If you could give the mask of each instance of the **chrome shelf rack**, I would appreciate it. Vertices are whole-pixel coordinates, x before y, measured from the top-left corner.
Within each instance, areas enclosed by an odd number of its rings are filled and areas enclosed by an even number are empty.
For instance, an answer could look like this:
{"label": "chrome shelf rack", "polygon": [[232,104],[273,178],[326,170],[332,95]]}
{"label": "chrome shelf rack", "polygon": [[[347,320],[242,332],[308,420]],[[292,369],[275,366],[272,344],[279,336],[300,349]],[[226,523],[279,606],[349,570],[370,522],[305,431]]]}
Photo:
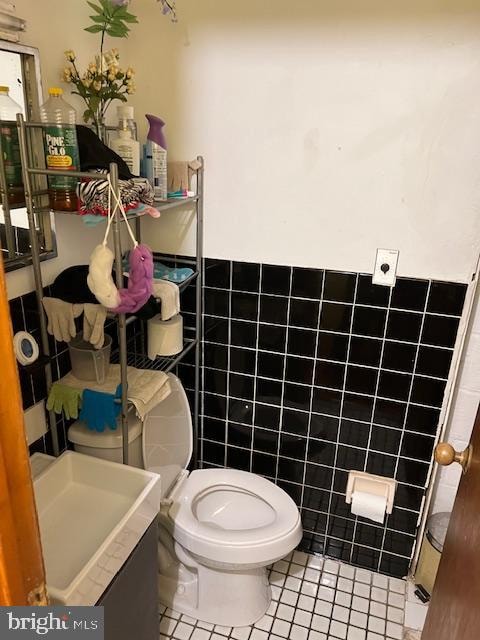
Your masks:
{"label": "chrome shelf rack", "polygon": [[[202,311],[203,216],[204,170],[204,159],[199,155],[194,173],[196,177],[196,195],[186,198],[174,198],[164,201],[157,201],[153,204],[161,213],[188,207],[195,213],[196,255],[187,259],[178,258],[178,262],[192,266],[194,273],[186,280],[179,284],[181,291],[191,284],[195,284],[195,325],[192,336],[185,337],[183,350],[175,357],[150,360],[146,354],[128,350],[127,327],[135,318],[126,318],[125,314],[116,314],[118,339],[118,349],[112,359],[120,364],[122,392],[121,403],[121,416],[123,463],[128,465],[128,431],[127,366],[169,372],[193,350],[195,363],[193,422],[193,465],[197,466],[198,457],[197,448],[200,406],[200,374]],[[118,168],[116,163],[110,163],[108,174],[103,174],[75,171],[64,171],[50,170],[35,166],[31,134],[36,131],[38,146],[38,131],[43,129],[44,124],[39,122],[27,122],[20,113],[17,120],[25,195],[31,242],[32,263],[40,324],[41,345],[45,361],[45,371],[48,393],[52,383],[52,376],[47,325],[42,302],[44,290],[40,262],[40,256],[35,216],[47,210],[43,202],[46,190],[39,191],[34,181],[35,176],[63,175],[80,179],[103,180],[109,175],[113,188],[120,200]],[[118,289],[123,286],[122,250],[120,229],[123,219],[115,202],[113,225],[113,236],[116,282]],[[50,411],[49,420],[54,455],[60,454],[55,414]],[[141,241],[141,217],[129,216],[135,221],[137,241]]]}

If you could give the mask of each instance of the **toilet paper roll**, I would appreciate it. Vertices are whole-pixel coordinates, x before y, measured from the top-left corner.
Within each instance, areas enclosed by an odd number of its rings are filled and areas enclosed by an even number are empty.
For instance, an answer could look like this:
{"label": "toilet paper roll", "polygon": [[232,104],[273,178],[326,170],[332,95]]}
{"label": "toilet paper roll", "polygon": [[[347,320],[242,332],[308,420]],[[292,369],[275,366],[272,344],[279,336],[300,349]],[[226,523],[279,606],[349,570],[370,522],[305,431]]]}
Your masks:
{"label": "toilet paper roll", "polygon": [[152,361],[158,356],[172,356],[177,354],[183,350],[183,319],[181,315],[177,314],[168,320],[162,321],[159,314],[148,321],[148,356]]}
{"label": "toilet paper roll", "polygon": [[370,519],[375,522],[383,524],[385,516],[387,504],[387,497],[376,495],[369,493],[359,491],[352,494],[351,508],[352,514]]}

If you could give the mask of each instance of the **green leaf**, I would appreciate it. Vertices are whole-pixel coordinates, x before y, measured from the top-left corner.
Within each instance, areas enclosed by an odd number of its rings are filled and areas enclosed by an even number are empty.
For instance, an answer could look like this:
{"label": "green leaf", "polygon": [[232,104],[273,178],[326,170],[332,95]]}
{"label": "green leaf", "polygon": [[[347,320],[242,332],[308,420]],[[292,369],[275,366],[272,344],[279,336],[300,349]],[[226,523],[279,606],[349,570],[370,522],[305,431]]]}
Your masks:
{"label": "green leaf", "polygon": [[93,25],[91,26],[84,29],[84,30],[90,33],[98,33],[102,31],[103,31],[103,26],[99,25]]}
{"label": "green leaf", "polygon": [[96,112],[100,104],[102,98],[98,96],[92,96],[89,101],[89,105],[91,110],[94,112]]}
{"label": "green leaf", "polygon": [[129,23],[138,23],[138,20],[136,16],[132,14],[126,12],[124,16],[122,16],[122,20]]}
{"label": "green leaf", "polygon": [[87,0],[87,4],[96,12],[100,14],[104,13],[103,12],[103,9],[92,2],[91,2],[88,0]]}
{"label": "green leaf", "polygon": [[86,109],[83,114],[83,118],[84,122],[88,122],[88,120],[93,118],[94,116],[94,114],[92,110],[90,109]]}
{"label": "green leaf", "polygon": [[102,25],[106,23],[106,20],[104,16],[102,15],[91,15],[90,18],[93,22],[102,24]]}
{"label": "green leaf", "polygon": [[107,34],[112,37],[118,37],[122,38],[127,36],[129,29],[125,27],[126,28],[122,28],[118,26],[107,27],[106,32]]}
{"label": "green leaf", "polygon": [[109,0],[99,0],[100,3],[106,16],[111,17],[115,9]]}

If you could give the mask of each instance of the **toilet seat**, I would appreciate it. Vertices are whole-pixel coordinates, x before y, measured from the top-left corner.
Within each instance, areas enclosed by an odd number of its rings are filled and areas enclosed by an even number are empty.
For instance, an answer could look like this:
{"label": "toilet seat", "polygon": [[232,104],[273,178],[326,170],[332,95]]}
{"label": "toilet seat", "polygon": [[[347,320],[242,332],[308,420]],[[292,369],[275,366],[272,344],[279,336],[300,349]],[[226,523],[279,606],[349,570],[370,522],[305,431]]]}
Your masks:
{"label": "toilet seat", "polygon": [[296,539],[294,547],[301,537],[301,525],[298,509],[292,499],[280,488],[262,477],[248,472],[230,469],[207,469],[193,471],[176,489],[169,512],[172,521],[174,539],[192,553],[211,560],[243,564],[254,563],[266,558],[266,553],[274,559],[281,556],[286,543],[290,544],[291,539]]}

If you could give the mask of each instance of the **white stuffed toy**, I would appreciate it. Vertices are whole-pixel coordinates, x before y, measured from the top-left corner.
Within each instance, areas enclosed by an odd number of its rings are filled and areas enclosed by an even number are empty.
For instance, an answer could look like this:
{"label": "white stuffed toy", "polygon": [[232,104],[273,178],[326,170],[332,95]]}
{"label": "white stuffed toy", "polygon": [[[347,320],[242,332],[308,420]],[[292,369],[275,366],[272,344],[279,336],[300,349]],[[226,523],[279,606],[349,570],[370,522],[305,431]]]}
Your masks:
{"label": "white stuffed toy", "polygon": [[89,288],[99,302],[108,309],[113,309],[119,306],[121,301],[119,292],[112,278],[112,270],[114,259],[114,254],[104,243],[96,246],[90,257],[89,272],[87,279],[87,283]]}

